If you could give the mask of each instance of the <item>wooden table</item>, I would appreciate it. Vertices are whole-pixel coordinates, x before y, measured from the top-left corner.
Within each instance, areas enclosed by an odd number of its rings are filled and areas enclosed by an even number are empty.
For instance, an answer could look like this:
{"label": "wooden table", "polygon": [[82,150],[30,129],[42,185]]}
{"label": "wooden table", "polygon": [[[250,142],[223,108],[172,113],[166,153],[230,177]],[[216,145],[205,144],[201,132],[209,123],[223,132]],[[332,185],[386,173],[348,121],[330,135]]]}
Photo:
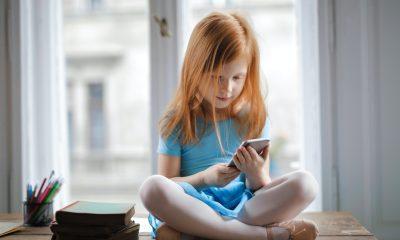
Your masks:
{"label": "wooden table", "polygon": [[[376,240],[375,236],[372,234],[365,228],[352,216],[350,212],[308,212],[300,214],[297,218],[303,218],[312,220],[316,222],[320,231],[320,233],[317,239],[322,240],[331,240],[335,239],[342,240],[354,240],[358,239],[367,240]],[[0,240],[51,240],[51,230],[47,227],[25,227],[20,231],[0,238]],[[21,216],[18,214],[0,214],[0,221],[16,221],[21,220]],[[140,233],[140,240],[146,240],[151,239],[149,233]]]}

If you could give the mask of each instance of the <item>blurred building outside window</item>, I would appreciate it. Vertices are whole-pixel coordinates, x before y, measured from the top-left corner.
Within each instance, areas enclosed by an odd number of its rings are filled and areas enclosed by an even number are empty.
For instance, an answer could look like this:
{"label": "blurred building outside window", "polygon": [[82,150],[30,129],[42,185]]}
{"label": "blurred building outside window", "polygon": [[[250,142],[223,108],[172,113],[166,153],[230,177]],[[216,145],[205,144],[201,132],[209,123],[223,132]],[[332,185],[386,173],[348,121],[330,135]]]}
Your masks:
{"label": "blurred building outside window", "polygon": [[150,144],[149,115],[150,111],[149,98],[149,43],[148,4],[146,0],[129,1],[125,0],[112,1],[108,0],[64,0],[64,45],[66,60],[66,84],[68,91],[68,110],[71,168],[71,200],[81,200],[127,202],[136,202],[136,211],[145,212],[137,194],[141,182],[150,175]]}

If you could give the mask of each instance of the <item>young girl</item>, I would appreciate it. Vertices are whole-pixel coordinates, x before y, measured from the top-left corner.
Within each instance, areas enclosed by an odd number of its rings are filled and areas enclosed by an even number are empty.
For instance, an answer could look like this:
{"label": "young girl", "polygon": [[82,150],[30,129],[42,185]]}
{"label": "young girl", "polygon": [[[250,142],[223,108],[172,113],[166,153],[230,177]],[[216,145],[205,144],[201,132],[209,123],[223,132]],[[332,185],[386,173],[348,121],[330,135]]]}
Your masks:
{"label": "young girl", "polygon": [[[243,140],[263,137],[269,139],[270,123],[260,88],[260,67],[259,50],[254,33],[244,17],[236,13],[222,13],[216,12],[207,16],[196,25],[190,38],[182,68],[181,78],[177,92],[160,122],[160,128],[158,168],[159,175],[150,176],[140,187],[140,195],[144,205],[150,213],[149,221],[153,228],[152,236],[158,239],[179,239],[180,233],[212,239],[315,239],[318,233],[318,229],[313,222],[305,220],[292,220],[312,202],[319,186],[310,173],[303,171],[296,171],[282,176],[272,181],[269,175],[268,146],[260,155],[251,147],[237,149]],[[227,163],[233,158],[237,167],[228,167]]]}

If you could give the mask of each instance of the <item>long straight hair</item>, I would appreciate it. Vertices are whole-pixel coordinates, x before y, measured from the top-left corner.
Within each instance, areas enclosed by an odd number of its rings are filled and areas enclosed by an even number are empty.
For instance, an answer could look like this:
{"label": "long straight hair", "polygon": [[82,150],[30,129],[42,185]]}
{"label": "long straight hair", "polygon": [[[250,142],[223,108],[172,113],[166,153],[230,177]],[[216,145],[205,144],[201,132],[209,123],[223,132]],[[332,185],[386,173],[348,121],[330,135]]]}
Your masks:
{"label": "long straight hair", "polygon": [[[195,27],[190,38],[182,66],[180,80],[175,96],[169,104],[159,123],[159,130],[163,138],[168,138],[173,132],[179,136],[181,144],[196,143],[205,132],[207,123],[213,123],[222,153],[224,153],[217,121],[215,106],[215,97],[212,103],[207,103],[202,94],[213,86],[216,94],[218,83],[211,75],[218,76],[222,71],[223,65],[239,58],[246,58],[248,63],[247,73],[242,92],[226,109],[226,114],[234,119],[236,129],[242,140],[259,137],[265,124],[267,111],[261,91],[260,74],[260,62],[259,49],[256,38],[248,21],[240,14],[236,12],[213,12],[201,20]],[[195,130],[198,124],[198,116],[204,120],[199,132]]]}

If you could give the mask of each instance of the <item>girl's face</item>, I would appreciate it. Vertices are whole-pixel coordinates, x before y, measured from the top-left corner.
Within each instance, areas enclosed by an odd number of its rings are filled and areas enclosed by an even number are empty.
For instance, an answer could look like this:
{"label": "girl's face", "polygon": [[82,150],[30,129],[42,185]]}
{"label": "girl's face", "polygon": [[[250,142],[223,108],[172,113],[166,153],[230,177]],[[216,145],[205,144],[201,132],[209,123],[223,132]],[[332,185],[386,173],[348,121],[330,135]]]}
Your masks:
{"label": "girl's face", "polygon": [[220,76],[213,75],[212,78],[214,81],[218,81],[218,88],[215,96],[214,86],[212,83],[209,90],[205,93],[203,95],[207,102],[211,104],[213,102],[213,98],[215,98],[215,107],[218,109],[222,109],[227,107],[239,96],[242,91],[245,81],[247,73],[248,64],[245,58],[238,58],[237,60],[233,60],[232,62],[224,64],[222,68],[222,72]]}

